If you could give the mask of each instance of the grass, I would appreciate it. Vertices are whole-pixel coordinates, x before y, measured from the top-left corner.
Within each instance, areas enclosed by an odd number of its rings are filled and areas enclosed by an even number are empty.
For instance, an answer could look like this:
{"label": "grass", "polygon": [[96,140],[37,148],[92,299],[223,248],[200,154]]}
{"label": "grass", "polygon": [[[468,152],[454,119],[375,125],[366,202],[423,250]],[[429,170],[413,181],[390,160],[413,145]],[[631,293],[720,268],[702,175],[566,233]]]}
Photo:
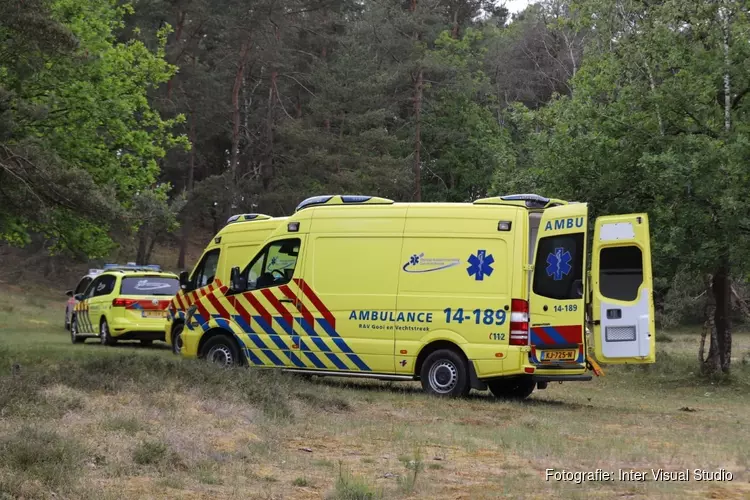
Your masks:
{"label": "grass", "polygon": [[[588,383],[552,384],[523,402],[499,401],[479,392],[461,401],[426,397],[415,383],[397,384],[345,379],[303,379],[274,372],[247,369],[217,370],[204,363],[179,359],[156,343],[152,349],[124,343],[108,348],[92,342],[73,346],[62,326],[65,295],[38,289],[30,301],[19,288],[0,290],[0,498],[102,498],[181,497],[340,499],[420,498],[657,497],[745,498],[750,494],[747,471],[750,466],[750,361],[750,334],[735,333],[732,375],[713,378],[701,378],[697,364],[698,330],[682,330],[657,335],[658,361],[654,366],[604,366],[606,375]],[[546,468],[569,471],[722,468],[735,474],[733,482],[587,482],[581,485],[544,480]]]}

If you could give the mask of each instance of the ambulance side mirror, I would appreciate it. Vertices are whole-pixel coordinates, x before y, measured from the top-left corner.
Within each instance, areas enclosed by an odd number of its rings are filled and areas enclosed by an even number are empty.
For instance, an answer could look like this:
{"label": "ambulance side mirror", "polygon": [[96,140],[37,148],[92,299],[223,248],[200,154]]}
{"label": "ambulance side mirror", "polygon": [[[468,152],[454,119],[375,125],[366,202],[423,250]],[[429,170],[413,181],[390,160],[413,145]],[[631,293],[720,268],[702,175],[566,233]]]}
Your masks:
{"label": "ambulance side mirror", "polygon": [[84,300],[84,294],[76,294],[75,296],[74,294],[74,298],[76,301],[80,301]]}
{"label": "ambulance side mirror", "polygon": [[230,288],[231,292],[235,293],[239,293],[245,291],[247,287],[247,281],[245,277],[241,275],[240,267],[232,267],[230,274]]}
{"label": "ambulance side mirror", "polygon": [[186,271],[182,271],[179,275],[179,281],[181,289],[185,290],[188,288],[189,282],[189,273]]}

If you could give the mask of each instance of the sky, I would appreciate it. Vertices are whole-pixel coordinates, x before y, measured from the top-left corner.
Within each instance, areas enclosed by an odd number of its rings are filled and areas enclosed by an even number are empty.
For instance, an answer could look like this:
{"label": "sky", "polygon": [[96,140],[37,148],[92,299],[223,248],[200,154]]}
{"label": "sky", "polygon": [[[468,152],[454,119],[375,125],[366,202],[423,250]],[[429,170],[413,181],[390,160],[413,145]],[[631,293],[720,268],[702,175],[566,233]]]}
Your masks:
{"label": "sky", "polygon": [[505,5],[511,14],[519,12],[522,10],[530,3],[529,0],[505,0]]}

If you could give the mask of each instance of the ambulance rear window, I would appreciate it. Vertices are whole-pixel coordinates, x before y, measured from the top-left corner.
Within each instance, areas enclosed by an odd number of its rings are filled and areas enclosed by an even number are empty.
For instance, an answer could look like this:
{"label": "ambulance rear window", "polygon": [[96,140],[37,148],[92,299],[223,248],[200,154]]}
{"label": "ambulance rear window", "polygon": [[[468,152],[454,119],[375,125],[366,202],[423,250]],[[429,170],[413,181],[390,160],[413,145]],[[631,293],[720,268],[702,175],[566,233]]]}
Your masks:
{"label": "ambulance rear window", "polygon": [[535,294],[557,300],[567,300],[581,298],[582,283],[580,281],[583,275],[582,260],[584,237],[583,233],[577,233],[545,237],[540,240],[537,251],[534,273],[533,290]]}
{"label": "ambulance rear window", "polygon": [[179,289],[179,282],[177,278],[149,277],[139,276],[141,277],[123,277],[121,287],[121,295],[148,295],[171,296],[176,295]]}

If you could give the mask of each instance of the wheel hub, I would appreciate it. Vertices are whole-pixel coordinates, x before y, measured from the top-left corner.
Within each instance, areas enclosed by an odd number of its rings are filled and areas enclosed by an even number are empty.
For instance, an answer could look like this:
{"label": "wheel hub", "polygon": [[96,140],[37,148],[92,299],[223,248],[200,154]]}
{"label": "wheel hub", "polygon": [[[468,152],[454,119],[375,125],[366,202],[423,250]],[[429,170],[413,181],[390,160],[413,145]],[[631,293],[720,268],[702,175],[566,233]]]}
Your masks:
{"label": "wheel hub", "polygon": [[458,371],[456,366],[451,361],[445,360],[441,360],[433,365],[429,372],[429,380],[430,384],[435,391],[442,394],[447,393],[454,389],[458,381]]}
{"label": "wheel hub", "polygon": [[207,356],[209,361],[223,366],[229,366],[233,364],[233,356],[231,351],[228,347],[224,346],[216,346],[212,347]]}

